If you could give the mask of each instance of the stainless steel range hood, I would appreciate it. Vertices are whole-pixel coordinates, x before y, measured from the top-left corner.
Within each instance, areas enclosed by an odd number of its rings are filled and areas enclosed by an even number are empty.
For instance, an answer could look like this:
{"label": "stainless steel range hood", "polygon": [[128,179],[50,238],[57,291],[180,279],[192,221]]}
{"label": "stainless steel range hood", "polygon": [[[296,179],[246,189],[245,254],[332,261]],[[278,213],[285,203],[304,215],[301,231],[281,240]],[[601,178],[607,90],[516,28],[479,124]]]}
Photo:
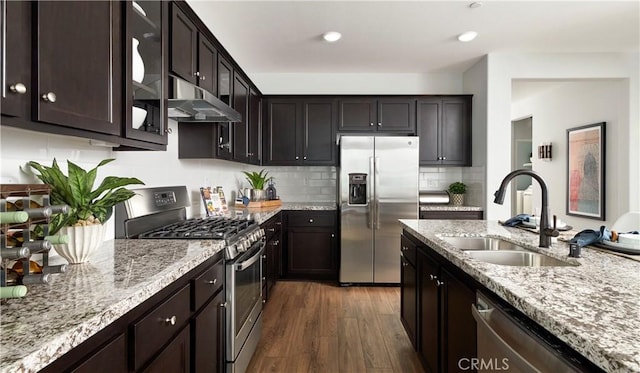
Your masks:
{"label": "stainless steel range hood", "polygon": [[170,92],[168,103],[168,117],[175,119],[180,122],[192,122],[196,121],[207,122],[240,122],[242,119],[241,114],[236,111],[209,92],[187,81],[173,75],[169,75]]}

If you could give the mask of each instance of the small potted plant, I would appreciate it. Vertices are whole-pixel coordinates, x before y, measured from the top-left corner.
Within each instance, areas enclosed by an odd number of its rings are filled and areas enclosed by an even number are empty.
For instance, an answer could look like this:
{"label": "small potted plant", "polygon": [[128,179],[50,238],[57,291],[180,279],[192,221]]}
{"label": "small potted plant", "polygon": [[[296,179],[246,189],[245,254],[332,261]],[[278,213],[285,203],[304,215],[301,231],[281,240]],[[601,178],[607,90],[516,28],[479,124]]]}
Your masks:
{"label": "small potted plant", "polygon": [[243,171],[249,184],[252,188],[250,197],[251,201],[261,201],[265,199],[265,190],[264,190],[266,183],[272,178],[268,176],[268,172],[263,169],[258,172],[253,172]]}
{"label": "small potted plant", "polygon": [[114,161],[114,159],[106,159],[102,161],[94,168],[87,171],[68,160],[68,175],[64,174],[54,158],[51,168],[32,161],[28,165],[40,173],[35,176],[51,187],[50,201],[52,205],[69,205],[69,213],[55,215],[51,220],[49,226],[51,235],[58,233],[68,236],[69,240],[68,244],[55,244],[54,249],[70,263],[79,263],[86,262],[93,251],[100,246],[104,239],[105,229],[104,224],[112,215],[114,205],[132,198],[136,194],[123,186],[145,183],[136,178],[127,178],[111,176],[107,176],[97,188],[93,189],[98,167]]}
{"label": "small potted plant", "polygon": [[464,196],[467,187],[465,183],[459,182],[454,182],[449,185],[448,190],[451,197],[452,204],[458,206],[462,206],[464,202]]}

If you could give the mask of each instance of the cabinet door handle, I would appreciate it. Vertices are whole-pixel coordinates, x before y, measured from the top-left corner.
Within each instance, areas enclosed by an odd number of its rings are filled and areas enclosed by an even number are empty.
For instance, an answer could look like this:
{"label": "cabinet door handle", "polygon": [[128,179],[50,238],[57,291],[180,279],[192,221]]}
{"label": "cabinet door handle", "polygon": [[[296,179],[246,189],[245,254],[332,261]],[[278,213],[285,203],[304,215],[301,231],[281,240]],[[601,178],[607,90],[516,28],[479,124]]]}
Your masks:
{"label": "cabinet door handle", "polygon": [[305,156],[304,155],[303,160],[307,160],[307,157]]}
{"label": "cabinet door handle", "polygon": [[404,247],[403,245],[401,250],[403,251],[407,251],[409,248],[405,246]]}
{"label": "cabinet door handle", "polygon": [[298,160],[299,160],[299,156],[296,156],[295,159]]}
{"label": "cabinet door handle", "polygon": [[263,259],[266,259],[267,258],[266,254],[264,254],[260,257]]}
{"label": "cabinet door handle", "polygon": [[206,77],[203,75],[201,75],[200,78],[202,80],[206,80]]}
{"label": "cabinet door handle", "polygon": [[193,75],[197,77],[199,77],[200,76],[200,72],[195,72]]}
{"label": "cabinet door handle", "polygon": [[271,232],[275,232],[275,228],[268,228],[267,231]]}
{"label": "cabinet door handle", "polygon": [[282,224],[283,223],[279,221],[274,224],[281,226]]}
{"label": "cabinet door handle", "polygon": [[171,134],[172,133],[172,129],[170,128],[168,128],[163,131],[167,134]]}
{"label": "cabinet door handle", "polygon": [[56,97],[55,93],[51,92],[47,92],[49,93],[46,93],[41,96],[43,101],[52,103],[56,102],[57,97]]}
{"label": "cabinet door handle", "polygon": [[279,240],[274,240],[276,241],[273,241],[272,245],[274,246],[278,246],[279,244]]}
{"label": "cabinet door handle", "polygon": [[372,122],[370,122],[370,126],[374,126],[374,123]]}
{"label": "cabinet door handle", "polygon": [[436,285],[439,287],[445,284],[443,283],[445,282],[439,281],[441,280],[436,280]]}
{"label": "cabinet door handle", "polygon": [[434,274],[429,274],[430,281],[431,280],[437,280],[437,276],[433,275]]}
{"label": "cabinet door handle", "polygon": [[403,261],[402,264],[403,268],[404,267],[408,266],[408,263],[407,263]]}
{"label": "cabinet door handle", "polygon": [[382,123],[380,122],[377,123],[378,126],[382,126]]}
{"label": "cabinet door handle", "polygon": [[217,283],[217,278],[216,278],[212,280],[206,280],[205,283],[208,284],[213,285]]}
{"label": "cabinet door handle", "polygon": [[173,316],[164,320],[166,326],[167,325],[171,325],[171,326],[175,325],[177,321],[177,317],[175,315]]}
{"label": "cabinet door handle", "polygon": [[333,238],[335,238],[335,234],[332,233],[331,236]]}
{"label": "cabinet door handle", "polygon": [[309,219],[309,223],[313,223],[313,219]]}
{"label": "cabinet door handle", "polygon": [[10,86],[9,88],[11,91],[11,92],[19,94],[24,94],[28,91],[27,90],[26,86],[22,83],[17,83],[15,84]]}
{"label": "cabinet door handle", "polygon": [[226,308],[227,306],[227,302],[223,302],[225,303],[222,303],[218,306],[221,308]]}

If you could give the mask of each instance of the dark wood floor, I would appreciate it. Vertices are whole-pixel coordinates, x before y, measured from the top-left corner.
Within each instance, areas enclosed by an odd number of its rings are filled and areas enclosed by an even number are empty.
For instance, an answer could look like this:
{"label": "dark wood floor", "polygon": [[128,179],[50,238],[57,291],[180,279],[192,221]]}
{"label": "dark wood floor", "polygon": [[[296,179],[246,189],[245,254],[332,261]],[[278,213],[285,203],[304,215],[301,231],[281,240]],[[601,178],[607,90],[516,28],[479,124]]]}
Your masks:
{"label": "dark wood floor", "polygon": [[400,321],[400,295],[398,287],[341,287],[327,283],[282,281],[275,284],[273,295],[265,306],[263,334],[247,372],[254,373],[270,372],[367,373],[399,373],[424,372]]}

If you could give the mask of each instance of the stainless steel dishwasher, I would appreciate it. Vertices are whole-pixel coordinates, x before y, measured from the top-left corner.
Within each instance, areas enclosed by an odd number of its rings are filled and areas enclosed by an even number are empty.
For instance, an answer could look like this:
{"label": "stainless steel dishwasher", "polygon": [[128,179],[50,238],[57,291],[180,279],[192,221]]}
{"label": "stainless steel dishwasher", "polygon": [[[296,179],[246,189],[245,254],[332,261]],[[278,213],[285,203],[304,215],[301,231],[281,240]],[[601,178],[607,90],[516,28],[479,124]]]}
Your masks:
{"label": "stainless steel dishwasher", "polygon": [[500,371],[512,373],[583,372],[599,371],[599,369],[551,335],[541,327],[516,311],[491,300],[484,294],[477,292],[476,305],[472,307],[472,312],[477,324],[477,360],[468,362],[470,368],[474,368],[479,372],[493,372]]}

